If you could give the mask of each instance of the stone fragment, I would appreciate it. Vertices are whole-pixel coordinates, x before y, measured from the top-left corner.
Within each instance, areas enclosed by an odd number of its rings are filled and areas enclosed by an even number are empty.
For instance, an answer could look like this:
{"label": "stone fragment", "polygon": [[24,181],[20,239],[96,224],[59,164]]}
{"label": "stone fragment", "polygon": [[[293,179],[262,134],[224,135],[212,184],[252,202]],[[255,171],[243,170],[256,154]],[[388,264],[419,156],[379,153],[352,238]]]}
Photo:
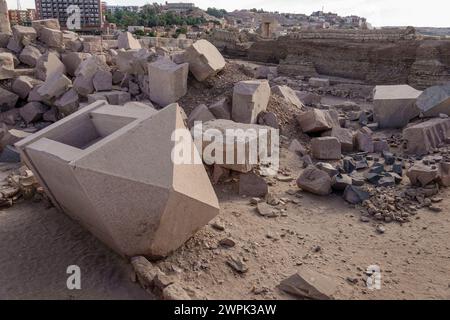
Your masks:
{"label": "stone fragment", "polygon": [[450,118],[445,119],[435,118],[409,127],[403,130],[403,139],[406,140],[406,150],[408,154],[424,155],[445,143],[449,135],[450,127]]}
{"label": "stone fragment", "polygon": [[321,101],[321,96],[317,94],[311,92],[305,91],[295,91],[296,94],[298,98],[302,103],[302,104],[310,106],[319,104]]}
{"label": "stone fragment", "polygon": [[14,55],[8,52],[0,52],[0,80],[10,79],[14,77],[14,76],[13,72],[15,67],[14,64]]}
{"label": "stone fragment", "polygon": [[341,144],[337,138],[333,137],[322,137],[320,138],[315,138],[311,140],[311,151],[314,158],[322,160],[337,160],[341,158]]}
{"label": "stone fragment", "polygon": [[223,57],[216,47],[206,40],[202,39],[196,42],[186,49],[184,56],[185,62],[189,63],[189,70],[199,82],[203,81],[219,72],[224,68],[226,63]]}
{"label": "stone fragment", "polygon": [[121,32],[118,37],[118,48],[127,50],[130,49],[141,49],[141,45],[138,40],[134,38],[132,34],[129,32]]}
{"label": "stone fragment", "polygon": [[435,181],[439,178],[439,169],[435,166],[428,166],[418,163],[417,163],[409,169],[406,174],[410,181],[412,185],[420,186],[423,187]]}
{"label": "stone fragment", "polygon": [[79,106],[79,97],[77,92],[72,88],[66,92],[56,100],[54,104],[57,108],[60,114],[64,117],[78,110]]}
{"label": "stone fragment", "polygon": [[191,298],[187,292],[180,285],[176,283],[173,283],[164,288],[162,292],[162,299],[165,300],[176,300],[174,301],[181,300],[191,300]]}
{"label": "stone fragment", "polygon": [[364,201],[369,199],[370,195],[369,193],[363,190],[359,187],[351,185],[350,185],[346,187],[346,188],[343,195],[344,200],[350,203],[351,204],[358,204],[363,202]]}
{"label": "stone fragment", "polygon": [[167,59],[161,59],[148,65],[149,83],[149,99],[163,107],[169,104],[177,101],[187,93],[187,81],[189,65],[185,63],[183,64],[176,64]]}
{"label": "stone fragment", "polygon": [[[0,112],[0,123],[3,123],[8,125],[13,126],[17,123],[16,122],[20,120],[19,108],[12,108],[12,109],[2,112]],[[1,136],[1,132],[0,134]]]}
{"label": "stone fragment", "polygon": [[71,80],[64,75],[55,73],[48,77],[44,83],[40,86],[37,92],[42,97],[47,100],[53,99],[58,97],[65,93],[72,84]]}
{"label": "stone fragment", "polygon": [[61,74],[65,74],[65,67],[64,65],[55,54],[51,52],[47,52],[39,57],[36,63],[36,77],[41,80],[44,81],[50,76],[55,73]]}
{"label": "stone fragment", "polygon": [[22,51],[19,56],[19,60],[23,63],[31,67],[36,67],[37,62],[38,60],[41,56],[42,55],[40,51],[35,47],[31,45],[26,45]]}
{"label": "stone fragment", "polygon": [[329,79],[319,78],[310,78],[309,81],[310,86],[315,87],[328,87],[330,85],[330,81]]}
{"label": "stone fragment", "polygon": [[450,83],[446,83],[444,84],[430,87],[425,90],[418,98],[416,104],[422,114],[427,117],[436,117],[442,114],[450,115]]}
{"label": "stone fragment", "polygon": [[210,111],[206,105],[202,104],[192,110],[191,114],[189,115],[187,125],[188,123],[188,128],[192,128],[194,126],[195,122],[201,122],[203,123],[212,120],[216,119],[212,113]]}
{"label": "stone fragment", "polygon": [[326,137],[328,136],[337,138],[341,145],[341,151],[344,152],[352,152],[354,147],[354,134],[352,130],[335,126],[329,131],[324,132],[321,136]]}
{"label": "stone fragment", "polygon": [[239,194],[252,197],[265,197],[268,192],[268,187],[267,183],[265,179],[255,174],[256,173],[248,172],[250,173],[241,174],[239,182]]}
{"label": "stone fragment", "polygon": [[40,30],[39,39],[40,37],[41,42],[45,43],[48,47],[55,48],[62,48],[63,46],[63,33],[59,30],[51,29],[53,28],[42,27]]}
{"label": "stone fragment", "polygon": [[290,103],[295,106],[299,108],[303,108],[303,104],[302,103],[296,94],[294,90],[287,86],[282,86],[276,85],[271,88],[271,90],[274,94],[279,96],[283,98],[286,102]]}
{"label": "stone fragment", "polygon": [[233,92],[232,111],[232,119],[237,122],[246,123],[256,123],[258,114],[262,111],[266,110],[270,97],[270,87],[267,81],[263,80],[251,80],[247,81],[241,81],[235,84]]}
{"label": "stone fragment", "polygon": [[349,174],[356,170],[356,163],[353,158],[349,157],[344,157],[343,162],[343,169],[345,173]]}
{"label": "stone fragment", "polygon": [[15,147],[8,145],[3,148],[3,149],[0,153],[0,163],[18,163],[21,161],[20,154]]}
{"label": "stone fragment", "polygon": [[374,90],[374,122],[378,123],[380,128],[401,128],[407,125],[409,121],[419,115],[419,109],[416,105],[416,101],[422,92],[413,88],[408,85],[385,85],[381,86],[376,86]]}
{"label": "stone fragment", "polygon": [[11,51],[16,54],[20,54],[20,53],[23,49],[24,48],[22,44],[17,41],[15,37],[10,37],[7,45],[7,49]]}
{"label": "stone fragment", "polygon": [[331,177],[333,177],[339,173],[339,170],[329,163],[323,162],[317,162],[315,166],[319,169],[325,172]]}
{"label": "stone fragment", "polygon": [[303,132],[306,133],[310,133],[321,132],[325,131],[330,130],[334,127],[339,127],[338,113],[334,110],[330,110],[310,109],[309,111],[300,113],[297,117],[297,119]]}
{"label": "stone fragment", "polygon": [[221,99],[209,106],[209,109],[214,116],[218,119],[223,119],[230,120],[231,118],[231,103],[229,98],[226,97]]}
{"label": "stone fragment", "polygon": [[3,112],[15,107],[16,104],[19,98],[20,97],[16,94],[0,87],[0,112]]}
{"label": "stone fragment", "polygon": [[237,256],[232,255],[228,258],[227,263],[233,270],[234,270],[239,273],[245,273],[248,271],[248,267],[241,257],[237,257]]}
{"label": "stone fragment", "polygon": [[325,172],[312,166],[309,166],[304,170],[300,176],[297,181],[297,185],[303,190],[314,194],[321,195],[327,195],[331,193],[331,179],[329,175]]}
{"label": "stone fragment", "polygon": [[273,112],[261,111],[263,112],[260,112],[257,118],[257,123],[261,125],[265,125],[271,127],[275,129],[279,129],[279,126],[278,119],[277,115]]}
{"label": "stone fragment", "polygon": [[287,293],[302,299],[323,300],[334,300],[336,295],[338,292],[338,287],[335,280],[313,270],[303,268],[295,274],[284,280],[279,284],[278,288]]}
{"label": "stone fragment", "polygon": [[332,188],[335,190],[339,191],[343,191],[345,190],[347,186],[352,185],[352,178],[349,176],[345,174],[338,174],[332,177]]}
{"label": "stone fragment", "polygon": [[59,20],[55,18],[56,19],[50,19],[36,20],[32,21],[32,26],[37,32],[39,37],[41,29],[45,27],[48,28],[50,28],[56,30],[60,30]]}
{"label": "stone fragment", "polygon": [[442,162],[438,164],[439,172],[439,176],[438,181],[441,186],[448,187],[450,186],[450,162]]}
{"label": "stone fragment", "polygon": [[98,91],[111,91],[112,89],[112,75],[110,71],[104,70],[98,70],[95,74],[92,81],[93,81],[93,85],[95,90]]}
{"label": "stone fragment", "polygon": [[57,108],[53,107],[47,111],[43,114],[43,121],[50,122],[54,122],[58,121],[58,112]]}
{"label": "stone fragment", "polygon": [[34,29],[35,28],[18,25],[13,25],[12,30],[13,37],[17,44],[24,46],[28,45],[36,40],[37,36],[36,30]]}
{"label": "stone fragment", "polygon": [[374,152],[374,146],[372,138],[370,135],[360,130],[358,130],[355,135],[355,141],[356,149],[359,151],[371,153]]}
{"label": "stone fragment", "polygon": [[68,52],[70,53],[63,54],[62,57],[62,63],[65,65],[67,74],[71,76],[75,76],[75,73],[77,69],[83,61],[92,56],[91,55],[90,53],[74,52]]}
{"label": "stone fragment", "polygon": [[12,91],[17,94],[20,98],[25,100],[28,96],[29,92],[37,85],[42,83],[42,81],[26,76],[19,76],[13,81],[12,86]]}
{"label": "stone fragment", "polygon": [[374,152],[378,153],[382,153],[384,151],[389,151],[389,145],[387,141],[385,140],[376,140],[378,141],[373,141],[374,148]]}
{"label": "stone fragment", "polygon": [[128,102],[131,101],[131,97],[129,93],[124,91],[114,90],[110,91],[98,92],[97,93],[91,94],[88,95],[88,102],[90,103],[101,100],[106,101],[110,104],[115,105],[123,105]]}
{"label": "stone fragment", "polygon": [[297,139],[293,139],[290,144],[288,150],[292,152],[294,152],[302,156],[307,154],[307,152],[305,148]]}
{"label": "stone fragment", "polygon": [[19,109],[20,113],[20,116],[24,119],[26,123],[30,123],[35,122],[42,119],[43,114],[48,110],[48,107],[43,104],[39,102],[30,102],[26,104],[26,105]]}

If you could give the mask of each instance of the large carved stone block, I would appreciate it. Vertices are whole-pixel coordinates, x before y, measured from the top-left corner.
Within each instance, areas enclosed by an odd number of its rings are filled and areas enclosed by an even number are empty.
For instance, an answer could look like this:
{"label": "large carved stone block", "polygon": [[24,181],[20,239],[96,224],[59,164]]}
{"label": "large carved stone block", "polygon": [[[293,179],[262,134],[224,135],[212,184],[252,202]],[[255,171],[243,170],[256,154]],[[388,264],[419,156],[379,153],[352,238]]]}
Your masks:
{"label": "large carved stone block", "polygon": [[[202,164],[175,164],[170,157],[175,144],[170,137],[175,129],[185,129],[181,108],[175,103],[158,112],[152,108],[141,106],[110,106],[104,101],[97,101],[16,144],[26,162],[31,168],[55,204],[70,216],[79,221],[95,235],[119,253],[126,256],[145,255],[151,257],[163,257],[179,247],[197,231],[219,213],[219,204],[206,172]],[[193,143],[189,140],[190,151],[197,152]]]}

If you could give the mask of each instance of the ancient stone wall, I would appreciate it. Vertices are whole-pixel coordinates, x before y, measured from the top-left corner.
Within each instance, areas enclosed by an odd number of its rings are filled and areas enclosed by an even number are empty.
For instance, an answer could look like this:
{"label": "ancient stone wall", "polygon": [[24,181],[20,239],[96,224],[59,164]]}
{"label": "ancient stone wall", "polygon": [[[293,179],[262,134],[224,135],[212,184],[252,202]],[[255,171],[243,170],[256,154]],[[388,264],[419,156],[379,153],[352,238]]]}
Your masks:
{"label": "ancient stone wall", "polygon": [[185,49],[193,44],[193,40],[189,39],[178,39],[172,38],[152,37],[141,37],[139,40],[141,44],[145,47],[163,47],[172,48]]}
{"label": "ancient stone wall", "polygon": [[299,32],[291,33],[287,37],[291,39],[338,39],[358,41],[387,41],[410,40],[417,39],[418,37],[415,32],[414,28],[401,29],[397,28],[391,28],[393,29],[371,30],[355,30],[351,29],[347,30],[341,29],[329,29],[307,30],[303,30]]}

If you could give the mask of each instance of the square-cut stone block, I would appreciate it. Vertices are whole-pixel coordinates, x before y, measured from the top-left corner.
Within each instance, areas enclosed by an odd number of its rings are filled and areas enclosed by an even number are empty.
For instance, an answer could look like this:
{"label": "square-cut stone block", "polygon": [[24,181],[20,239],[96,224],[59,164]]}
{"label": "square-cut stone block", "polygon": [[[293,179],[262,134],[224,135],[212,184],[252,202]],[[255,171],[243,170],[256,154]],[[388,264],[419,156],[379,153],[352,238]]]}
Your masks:
{"label": "square-cut stone block", "polygon": [[[21,150],[21,154],[57,207],[81,223],[95,235],[119,253],[126,256],[145,255],[151,257],[163,257],[179,247],[196,232],[219,213],[219,204],[203,164],[175,164],[171,157],[175,142],[170,138],[175,129],[185,130],[182,111],[177,104],[170,105],[158,112],[151,107],[135,106],[124,107],[109,105],[104,101],[98,101],[85,107],[56,123],[20,141],[16,146]],[[191,140],[185,140],[193,152],[198,152]]]}

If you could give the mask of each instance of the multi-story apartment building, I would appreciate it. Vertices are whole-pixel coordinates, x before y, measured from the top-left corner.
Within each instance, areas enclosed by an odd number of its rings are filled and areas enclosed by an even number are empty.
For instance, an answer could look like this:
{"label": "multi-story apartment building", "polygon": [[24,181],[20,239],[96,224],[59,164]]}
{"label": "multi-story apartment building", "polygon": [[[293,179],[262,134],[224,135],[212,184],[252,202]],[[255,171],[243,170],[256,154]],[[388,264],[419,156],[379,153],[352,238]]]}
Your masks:
{"label": "multi-story apartment building", "polygon": [[181,13],[187,11],[191,10],[195,8],[195,4],[193,3],[170,3],[166,1],[164,7],[163,5],[163,9],[170,11]]}
{"label": "multi-story apartment building", "polygon": [[141,11],[142,7],[136,6],[125,6],[115,5],[109,6],[111,5],[106,5],[106,9],[108,13],[113,14],[117,11],[121,11],[136,12],[136,13]]}
{"label": "multi-story apartment building", "polygon": [[77,5],[80,9],[80,14],[81,30],[96,30],[102,28],[103,25],[101,0],[35,0],[36,8],[36,12],[39,19],[57,18],[59,20],[61,28],[66,28],[68,16],[67,8],[72,5]]}
{"label": "multi-story apartment building", "polygon": [[9,19],[11,24],[14,25],[18,24],[19,25],[31,25],[31,21],[35,20],[36,16],[35,11],[36,13],[35,9],[28,9],[24,10],[8,10]]}

